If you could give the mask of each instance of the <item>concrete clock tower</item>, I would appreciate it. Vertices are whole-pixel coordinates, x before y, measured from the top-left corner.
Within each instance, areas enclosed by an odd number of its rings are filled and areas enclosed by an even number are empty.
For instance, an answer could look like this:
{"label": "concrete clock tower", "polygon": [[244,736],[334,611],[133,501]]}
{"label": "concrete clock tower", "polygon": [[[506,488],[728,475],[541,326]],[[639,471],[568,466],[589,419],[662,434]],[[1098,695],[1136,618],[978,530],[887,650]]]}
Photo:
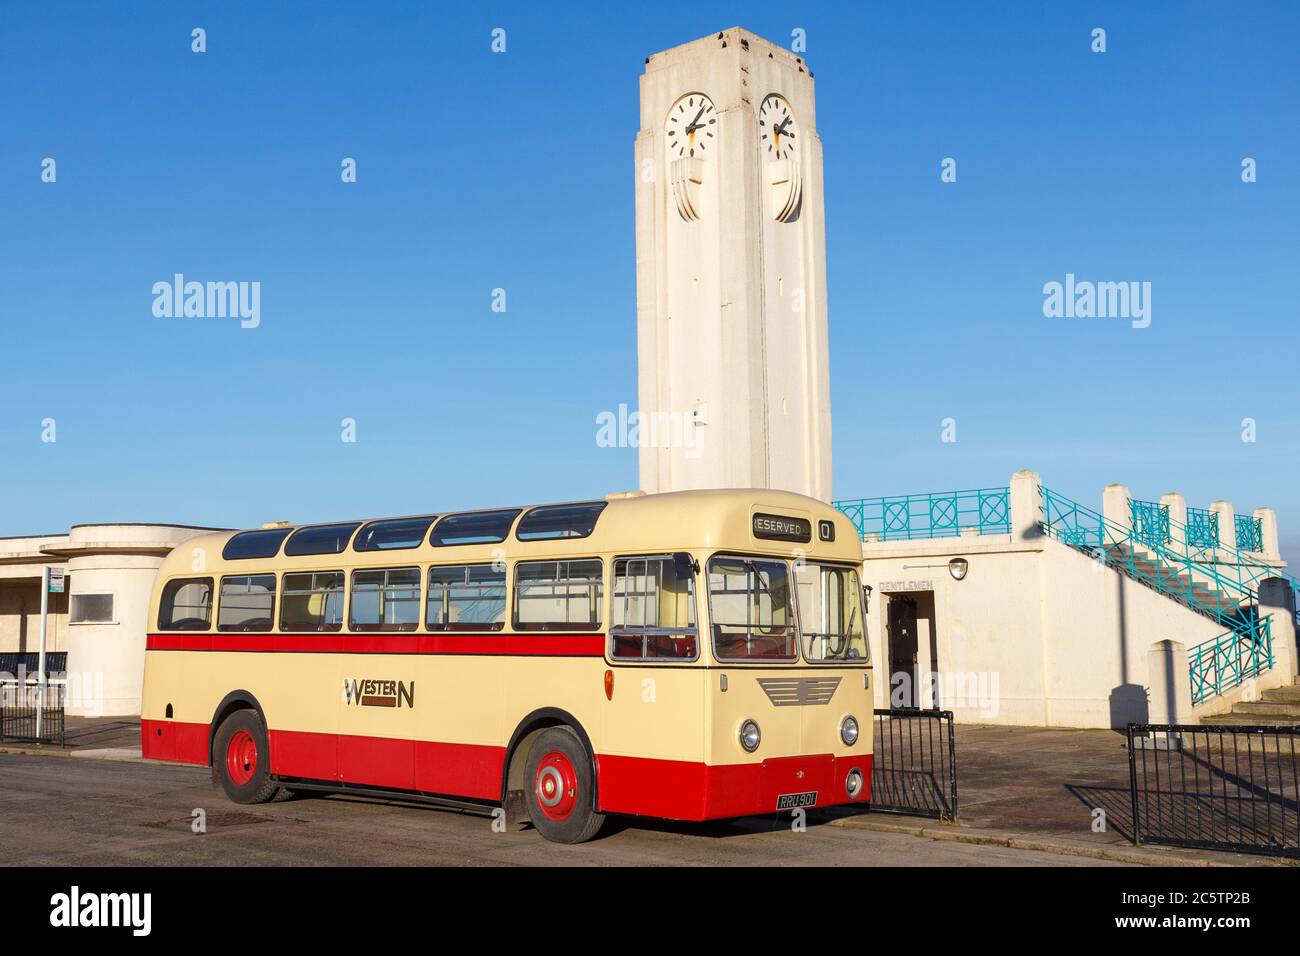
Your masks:
{"label": "concrete clock tower", "polygon": [[800,56],[735,27],[649,57],[641,81],[641,127],[636,140],[636,226],[641,489],[650,492],[722,487],[766,487],[795,491],[828,501],[832,490],[822,155],[816,128],[813,77]]}

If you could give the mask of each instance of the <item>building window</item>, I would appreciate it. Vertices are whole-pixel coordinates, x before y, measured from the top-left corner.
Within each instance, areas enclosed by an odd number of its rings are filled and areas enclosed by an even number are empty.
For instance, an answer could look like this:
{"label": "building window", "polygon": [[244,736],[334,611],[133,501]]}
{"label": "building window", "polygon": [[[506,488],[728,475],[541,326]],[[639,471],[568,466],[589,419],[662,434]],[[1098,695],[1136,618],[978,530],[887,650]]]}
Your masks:
{"label": "building window", "polygon": [[217,627],[219,631],[265,632],[271,630],[274,617],[276,578],[275,574],[254,574],[222,577]]}
{"label": "building window", "polygon": [[322,554],[339,554],[345,549],[353,533],[359,526],[360,522],[350,522],[302,528],[296,531],[285,544],[284,550],[285,556],[296,556]]}
{"label": "building window", "polygon": [[679,574],[677,565],[671,555],[642,558],[621,558],[615,561],[614,568],[611,631],[614,657],[619,659],[692,660],[698,657],[693,573]]}
{"label": "building window", "polygon": [[162,593],[158,626],[160,630],[207,630],[211,624],[213,596],[213,578],[172,579],[165,586]]}
{"label": "building window", "polygon": [[709,561],[709,597],[715,656],[720,660],[793,660],[797,658],[796,626],[789,566],[783,561],[727,557],[715,557]]}
{"label": "building window", "polygon": [[419,567],[361,570],[353,572],[349,625],[354,631],[410,631],[416,629],[419,622],[421,575]]}
{"label": "building window", "polygon": [[603,564],[598,558],[581,560],[520,562],[515,567],[514,608],[514,626],[520,630],[597,630],[600,626],[600,609],[603,591]]}
{"label": "building window", "polygon": [[353,550],[360,551],[391,550],[408,549],[418,547],[422,542],[436,516],[425,516],[412,518],[388,519],[370,522],[362,527],[353,544]]}
{"label": "building window", "polygon": [[69,604],[69,624],[77,624],[116,623],[114,616],[114,595],[107,593],[70,594]]}
{"label": "building window", "polygon": [[281,631],[337,631],[342,629],[344,594],[344,575],[342,571],[323,572],[287,573],[283,575],[280,626]]}
{"label": "building window", "polygon": [[484,564],[430,567],[426,619],[428,630],[454,631],[459,630],[496,631],[504,628],[506,601],[506,576],[504,566]]}

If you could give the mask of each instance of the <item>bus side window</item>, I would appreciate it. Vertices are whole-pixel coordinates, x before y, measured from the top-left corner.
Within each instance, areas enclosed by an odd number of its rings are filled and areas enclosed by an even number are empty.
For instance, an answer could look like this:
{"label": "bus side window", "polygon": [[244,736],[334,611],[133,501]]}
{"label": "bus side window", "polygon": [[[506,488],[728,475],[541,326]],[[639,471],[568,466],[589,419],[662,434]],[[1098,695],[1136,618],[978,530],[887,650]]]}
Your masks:
{"label": "bus side window", "polygon": [[274,617],[276,578],[275,574],[254,574],[249,575],[226,576],[221,579],[221,587],[217,630],[224,631],[266,632],[271,630]]}
{"label": "bus side window", "polygon": [[613,658],[644,660],[695,660],[698,655],[693,574],[677,564],[671,555],[616,559],[614,568],[611,631]]}
{"label": "bus side window", "polygon": [[421,571],[416,567],[387,569],[371,569],[354,571],[352,577],[352,591],[348,624],[353,631],[414,631],[418,626],[420,617]]}
{"label": "bus side window", "polygon": [[515,566],[513,617],[515,629],[527,631],[592,631],[600,629],[603,588],[603,562],[599,559],[518,562]]}
{"label": "bus side window", "polygon": [[283,575],[280,622],[280,631],[303,632],[337,631],[342,629],[344,583],[343,571],[319,572],[287,573]]}
{"label": "bus side window", "polygon": [[506,602],[506,575],[504,566],[489,564],[436,566],[429,568],[426,618],[427,629],[442,631],[496,631],[504,629]]}
{"label": "bus side window", "polygon": [[160,630],[206,630],[211,626],[213,595],[213,577],[177,579],[168,582],[163,589],[160,605],[158,626]]}

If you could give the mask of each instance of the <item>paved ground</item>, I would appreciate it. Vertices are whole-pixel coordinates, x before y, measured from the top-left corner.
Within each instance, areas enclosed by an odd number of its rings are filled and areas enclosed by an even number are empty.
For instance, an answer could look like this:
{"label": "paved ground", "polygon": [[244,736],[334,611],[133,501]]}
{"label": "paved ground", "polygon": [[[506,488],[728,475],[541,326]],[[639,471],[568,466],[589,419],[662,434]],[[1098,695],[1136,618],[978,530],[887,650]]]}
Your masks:
{"label": "paved ground", "polygon": [[[1077,858],[1055,861],[1074,864],[1079,857],[1159,864],[1267,865],[1276,861],[1260,856],[1133,846],[1128,761],[1124,735],[1109,731],[957,725],[959,818],[956,824],[878,813],[824,815],[837,821],[834,827],[814,826],[793,845],[772,820],[756,819],[738,824],[698,827],[639,824],[602,842],[599,853],[557,858],[567,862],[684,863],[813,862],[892,863],[1030,862],[1018,856],[986,857],[987,851],[1054,850]],[[425,809],[395,808],[337,797],[306,799],[251,811],[252,819],[231,815],[233,807],[207,786],[206,772],[147,763],[146,790],[133,790],[129,771],[116,784],[126,789],[97,795],[96,788],[114,780],[115,769],[76,770],[72,776],[89,788],[89,800],[136,801],[143,807],[158,806],[153,795],[168,787],[174,773],[191,804],[169,815],[132,818],[124,825],[188,834],[189,810],[202,806],[210,812],[210,834],[249,831],[268,833],[267,824],[317,827],[342,846],[365,841],[374,814],[395,814],[398,820],[416,819],[419,832],[435,835],[399,859],[361,854],[358,862],[425,862],[428,853],[434,861],[495,862],[505,846],[507,859],[523,853],[525,863],[556,861],[555,853],[538,853],[535,833],[492,835],[484,819]],[[55,749],[63,755],[40,763],[95,763],[131,761],[139,768],[139,724],[131,718],[69,718],[64,749],[11,745],[0,747],[0,761],[10,760],[3,751],[46,752]],[[24,792],[0,776],[0,840],[13,817],[6,808]],[[316,842],[318,829],[302,844],[275,839],[281,855],[272,862],[297,862],[294,854]],[[32,781],[35,791],[57,794],[62,782],[48,769]],[[494,838],[479,857],[476,841],[462,847],[457,833],[472,838],[481,828]],[[864,834],[838,839],[833,830],[875,831],[868,851],[859,846]],[[751,858],[750,844],[770,847],[775,856]],[[336,814],[338,805],[363,807],[362,815]],[[1095,810],[1105,810],[1105,829],[1094,829]],[[355,835],[346,830],[354,820],[361,826]],[[991,844],[981,848],[961,845],[963,841]],[[936,848],[935,839],[957,845]],[[66,811],[76,818],[75,802]]]}
{"label": "paved ground", "polygon": [[[212,787],[206,770],[150,763],[0,753],[0,841],[9,865],[302,865],[306,864],[449,865],[880,865],[1017,866],[1062,865],[1063,857],[1038,851],[922,839],[909,835],[812,823],[804,833],[791,832],[788,822],[762,817],[722,825],[619,824],[599,840],[576,848],[548,844],[530,829],[493,833],[488,819],[467,814],[342,797],[311,797],[252,807],[235,806]],[[192,810],[206,811],[207,834],[191,832]],[[1073,859],[1070,865],[1104,865],[1098,860]]]}
{"label": "paved ground", "polygon": [[[959,790],[959,820],[968,826],[1006,829],[1040,835],[1057,835],[1104,844],[1128,844],[1132,825],[1128,756],[1125,736],[1110,730],[1070,730],[957,724],[956,731]],[[1093,832],[1094,809],[1105,810],[1106,831]]]}

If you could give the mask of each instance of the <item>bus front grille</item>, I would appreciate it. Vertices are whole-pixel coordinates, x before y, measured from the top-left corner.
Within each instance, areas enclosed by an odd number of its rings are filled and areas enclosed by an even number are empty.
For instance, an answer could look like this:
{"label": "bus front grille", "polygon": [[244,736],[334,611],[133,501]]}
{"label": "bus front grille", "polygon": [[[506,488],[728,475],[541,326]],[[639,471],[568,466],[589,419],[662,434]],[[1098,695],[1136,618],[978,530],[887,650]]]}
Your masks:
{"label": "bus front grille", "polygon": [[817,705],[829,704],[841,680],[838,676],[831,678],[758,678],[757,681],[774,706]]}

